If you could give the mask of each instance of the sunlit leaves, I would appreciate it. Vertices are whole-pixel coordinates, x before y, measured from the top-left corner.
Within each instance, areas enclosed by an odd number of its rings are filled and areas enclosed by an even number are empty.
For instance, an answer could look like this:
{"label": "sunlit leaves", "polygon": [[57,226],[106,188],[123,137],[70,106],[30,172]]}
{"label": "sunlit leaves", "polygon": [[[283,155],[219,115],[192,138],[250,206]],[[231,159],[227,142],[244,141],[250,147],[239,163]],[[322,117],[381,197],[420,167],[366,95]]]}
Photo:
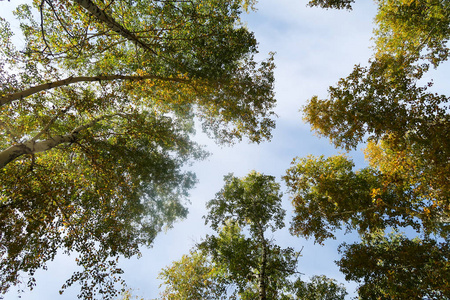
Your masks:
{"label": "sunlit leaves", "polygon": [[383,0],[378,2],[379,11],[377,15],[376,20],[378,27],[375,32],[376,36],[377,55],[387,54],[399,57],[402,56],[414,61],[421,59],[428,61],[435,67],[443,61],[447,60],[449,51],[447,44],[450,34],[449,25],[450,21],[449,6],[446,1],[426,0]]}
{"label": "sunlit leaves", "polygon": [[[449,132],[448,96],[428,92],[433,83],[418,87],[418,83],[429,67],[426,59],[436,66],[441,62],[446,60],[448,33],[446,4],[440,1],[400,1],[378,1],[377,30],[375,54],[368,67],[357,65],[349,76],[340,80],[336,86],[329,88],[329,95],[327,99],[312,98],[304,108],[305,118],[320,135],[327,136],[336,146],[354,150],[362,142],[368,142],[366,153],[369,163],[377,173],[378,186],[371,186],[373,198],[377,192],[383,193],[390,190],[394,193],[390,203],[379,197],[374,200],[378,207],[390,208],[391,213],[420,219],[426,233],[433,232],[446,236],[447,225],[439,220],[447,220],[449,213],[448,199],[449,195],[448,163],[450,155]],[[430,52],[424,55],[426,47]]]}
{"label": "sunlit leaves", "polygon": [[194,300],[199,299],[227,299],[227,281],[221,269],[215,264],[211,262],[210,258],[200,251],[191,251],[190,255],[185,255],[178,261],[173,262],[171,266],[164,268],[160,273],[158,277],[164,280],[165,289],[162,295],[162,299],[172,300],[179,299],[190,299]]}
{"label": "sunlit leaves", "polygon": [[444,199],[440,194],[442,192],[429,189],[430,179],[423,178],[420,173],[416,174],[405,162],[399,162],[392,158],[388,159],[388,163],[382,166],[374,164],[377,168],[368,167],[357,171],[353,171],[353,163],[347,158],[343,156],[334,156],[329,158],[317,157],[309,157],[301,159],[296,159],[284,178],[291,194],[295,211],[295,215],[291,225],[291,232],[296,235],[307,237],[314,237],[316,242],[323,243],[325,239],[335,237],[334,233],[339,229],[356,230],[362,235],[389,227],[405,227],[410,226],[418,232],[434,233],[446,238],[448,234],[448,224],[444,221],[449,212]]}
{"label": "sunlit leaves", "polygon": [[[272,57],[258,65],[253,59],[257,44],[253,34],[241,24],[240,13],[252,5],[254,1],[115,1],[111,2],[47,0],[19,6],[15,13],[21,23],[25,44],[16,46],[11,42],[12,34],[5,21],[1,21],[2,31],[0,105],[1,216],[2,270],[2,293],[18,281],[23,271],[29,273],[30,285],[34,284],[33,272],[52,259],[58,248],[67,253],[79,252],[78,264],[85,269],[74,275],[64,287],[79,281],[82,285],[82,296],[88,298],[102,292],[106,298],[114,296],[114,285],[120,273],[115,258],[120,255],[128,257],[139,253],[139,245],[149,246],[158,232],[186,214],[185,202],[188,190],[195,184],[195,176],[182,168],[191,161],[204,158],[205,154],[190,138],[194,133],[194,117],[202,120],[205,129],[222,144],[248,137],[253,143],[271,138],[270,130],[274,127],[273,62]],[[104,19],[94,12],[101,10]],[[95,9],[86,9],[86,3]]]}

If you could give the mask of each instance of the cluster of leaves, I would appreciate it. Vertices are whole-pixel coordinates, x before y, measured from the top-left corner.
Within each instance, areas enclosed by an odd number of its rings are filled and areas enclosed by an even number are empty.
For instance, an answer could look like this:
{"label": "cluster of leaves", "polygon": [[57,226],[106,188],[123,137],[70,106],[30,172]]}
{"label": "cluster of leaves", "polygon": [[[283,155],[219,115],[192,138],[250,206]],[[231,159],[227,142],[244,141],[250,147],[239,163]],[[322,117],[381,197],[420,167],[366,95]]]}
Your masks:
{"label": "cluster of leaves", "polygon": [[334,9],[344,9],[351,10],[352,8],[352,4],[356,1],[352,0],[313,0],[309,1],[308,6],[315,7],[319,7],[327,9],[331,8]]}
{"label": "cluster of leaves", "polygon": [[337,264],[346,275],[346,279],[363,282],[358,291],[360,297],[366,299],[450,299],[450,262],[450,246],[448,241],[438,242],[432,239],[409,239],[405,235],[393,233],[386,236],[382,233],[376,233],[364,239],[363,243],[350,245],[344,244],[339,248],[344,257]]}
{"label": "cluster of leaves", "polygon": [[221,270],[211,261],[210,257],[206,256],[202,251],[197,250],[189,252],[189,255],[184,255],[179,261],[173,262],[171,266],[163,269],[159,274],[159,278],[163,279],[166,286],[164,291],[161,295],[163,299],[183,299],[190,300],[199,299],[214,300],[226,299],[228,281],[224,275],[225,270]]}
{"label": "cluster of leaves", "polygon": [[252,33],[241,24],[240,14],[254,2],[236,0],[178,1],[138,0],[134,1],[46,0],[33,2],[33,6],[20,5],[15,12],[22,30],[24,43],[19,51],[11,40],[14,34],[5,20],[0,19],[0,129],[0,291],[5,294],[13,285],[20,284],[23,273],[28,273],[28,284],[31,289],[35,283],[34,273],[55,257],[58,250],[79,255],[77,261],[83,270],[71,276],[62,289],[76,282],[81,283],[81,296],[89,299],[100,293],[106,299],[116,294],[115,284],[121,271],[117,266],[117,257],[139,255],[139,246],[150,246],[160,229],[187,215],[185,204],[188,190],[196,183],[195,175],[185,171],[184,166],[194,160],[202,159],[206,153],[190,139],[194,133],[194,117],[200,119],[205,130],[220,143],[231,143],[246,136],[250,141],[259,142],[271,137],[270,131],[274,127],[273,62],[272,56],[258,65],[253,59],[257,43]]}
{"label": "cluster of leaves", "polygon": [[316,276],[311,277],[309,282],[305,282],[300,279],[297,280],[294,284],[296,291],[296,299],[303,300],[344,300],[347,294],[345,287],[341,284],[337,283],[336,280],[328,278],[324,275]]}

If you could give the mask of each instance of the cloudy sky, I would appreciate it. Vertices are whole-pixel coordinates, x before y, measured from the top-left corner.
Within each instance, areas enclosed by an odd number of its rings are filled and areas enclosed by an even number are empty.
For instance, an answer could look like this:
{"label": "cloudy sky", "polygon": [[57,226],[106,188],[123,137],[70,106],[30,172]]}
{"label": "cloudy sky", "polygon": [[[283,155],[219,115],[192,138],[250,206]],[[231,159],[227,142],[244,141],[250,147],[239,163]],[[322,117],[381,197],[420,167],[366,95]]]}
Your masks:
{"label": "cloudy sky", "polygon": [[[329,156],[339,152],[324,138],[320,139],[311,133],[309,126],[303,123],[299,110],[314,94],[325,98],[328,86],[335,84],[339,79],[349,74],[355,64],[366,64],[372,52],[370,48],[375,7],[372,1],[357,1],[353,11],[337,11],[306,7],[306,0],[261,0],[257,5],[257,11],[244,16],[250,30],[254,31],[259,42],[261,59],[265,58],[270,50],[276,52],[276,95],[278,102],[276,112],[279,116],[272,141],[258,145],[245,142],[231,147],[220,148],[199,133],[198,138],[213,155],[204,161],[196,163],[192,168],[197,174],[199,182],[191,194],[190,214],[186,220],[176,223],[174,228],[160,234],[156,239],[152,249],[143,249],[141,259],[122,260],[120,265],[125,271],[124,277],[136,295],[149,299],[158,298],[160,281],[156,279],[158,272],[173,261],[177,260],[205,236],[208,231],[201,216],[206,215],[205,202],[213,198],[223,185],[223,176],[231,172],[238,176],[244,176],[252,170],[275,176],[279,182],[294,157],[312,154]],[[337,246],[345,240],[352,240],[353,236],[343,236],[335,241],[328,241],[323,247],[290,235],[287,230],[274,234],[275,242],[284,247],[290,246],[299,250],[303,249],[298,268],[306,281],[310,276],[323,274],[332,277],[345,284],[350,294],[354,293],[356,283],[346,283],[333,261],[338,259]],[[55,261],[49,264],[48,270],[38,272],[36,288],[31,292],[22,293],[22,299],[61,299],[76,299],[77,287],[67,290],[61,297],[57,291],[76,269],[73,257],[59,256]],[[12,8],[14,0],[0,2],[1,15],[7,15]],[[350,153],[359,167],[365,165],[361,150]],[[284,205],[288,212],[287,223],[291,217],[292,208],[290,204],[289,195],[285,194]],[[9,293],[5,299],[18,299],[16,293]]]}

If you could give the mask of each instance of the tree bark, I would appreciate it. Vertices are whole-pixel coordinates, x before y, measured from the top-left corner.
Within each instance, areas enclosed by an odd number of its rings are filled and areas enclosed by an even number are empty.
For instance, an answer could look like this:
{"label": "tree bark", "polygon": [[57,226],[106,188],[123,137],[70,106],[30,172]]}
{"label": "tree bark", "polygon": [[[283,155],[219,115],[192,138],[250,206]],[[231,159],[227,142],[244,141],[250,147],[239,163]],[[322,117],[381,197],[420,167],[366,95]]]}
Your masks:
{"label": "tree bark", "polygon": [[0,152],[0,169],[4,168],[7,164],[19,157],[26,154],[33,154],[50,150],[58,145],[63,143],[74,142],[76,139],[76,133],[72,133],[67,135],[54,137],[54,138],[36,142],[32,140],[19,144],[14,145]]}
{"label": "tree bark", "polygon": [[262,245],[262,254],[261,267],[259,275],[259,299],[262,300],[266,300],[267,298],[267,294],[266,290],[267,280],[266,268],[267,262],[267,246],[266,241],[264,237],[264,232],[261,226],[262,225],[258,225],[259,233]]}
{"label": "tree bark", "polygon": [[19,157],[26,154],[33,154],[47,151],[61,144],[68,143],[72,143],[76,141],[79,133],[83,130],[88,128],[92,126],[98,122],[106,118],[117,116],[117,114],[104,116],[94,119],[90,122],[84,125],[78,127],[71,131],[69,134],[56,136],[49,139],[40,141],[36,141],[37,137],[41,135],[41,132],[34,138],[23,143],[17,144],[10,147],[0,152],[0,170],[4,168],[7,164]]}

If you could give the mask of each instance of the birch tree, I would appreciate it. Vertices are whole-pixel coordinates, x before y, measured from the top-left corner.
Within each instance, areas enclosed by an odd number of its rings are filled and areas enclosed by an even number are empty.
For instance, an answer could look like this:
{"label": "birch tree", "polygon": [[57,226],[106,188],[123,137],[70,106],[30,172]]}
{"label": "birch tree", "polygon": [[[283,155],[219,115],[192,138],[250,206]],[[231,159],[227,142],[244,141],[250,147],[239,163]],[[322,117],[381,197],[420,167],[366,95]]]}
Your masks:
{"label": "birch tree", "polygon": [[76,282],[81,284],[80,297],[91,298],[100,293],[106,299],[116,294],[115,284],[121,271],[117,264],[117,257],[139,255],[139,246],[150,246],[159,231],[187,213],[185,203],[188,191],[196,181],[194,174],[186,171],[185,165],[206,155],[192,139],[194,132],[194,118],[200,121],[205,131],[219,143],[229,144],[247,137],[251,142],[267,141],[274,126],[273,63],[272,56],[259,64],[254,61],[257,43],[252,33],[241,24],[240,15],[253,1],[165,1],[143,0],[131,1],[43,0],[16,7],[15,14],[22,30],[24,44],[13,42],[14,35],[5,19],[0,20],[1,47],[0,52],[0,229],[0,291],[4,293],[22,281],[31,288],[35,285],[34,273],[55,257],[57,252],[70,253],[76,252],[82,271],[73,274],[63,286],[62,290]]}

